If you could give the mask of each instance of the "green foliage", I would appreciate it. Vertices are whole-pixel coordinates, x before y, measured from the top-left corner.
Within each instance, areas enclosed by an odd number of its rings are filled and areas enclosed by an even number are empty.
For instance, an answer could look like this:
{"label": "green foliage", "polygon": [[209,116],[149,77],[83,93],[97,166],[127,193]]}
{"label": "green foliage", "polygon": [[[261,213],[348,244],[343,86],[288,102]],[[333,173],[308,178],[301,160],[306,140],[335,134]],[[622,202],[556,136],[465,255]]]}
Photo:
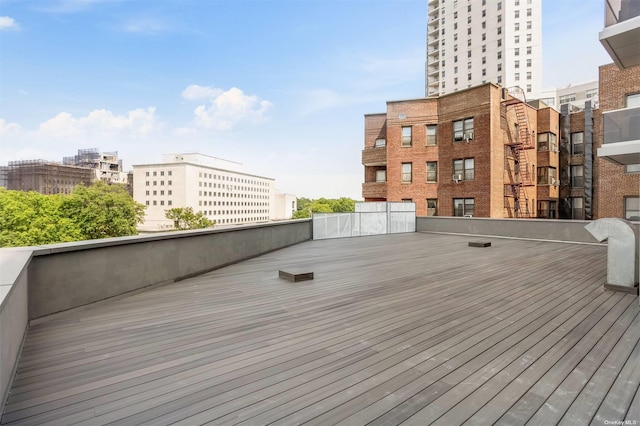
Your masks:
{"label": "green foliage", "polygon": [[136,225],[143,220],[144,206],[134,201],[122,186],[114,185],[110,186],[103,183],[97,183],[89,187],[77,186],[71,195],[46,195],[35,192],[11,191],[0,187],[0,247],[38,245],[110,237],[133,235],[137,234]]}
{"label": "green foliage", "polygon": [[136,225],[142,222],[144,217],[144,206],[134,201],[121,185],[108,185],[102,182],[97,182],[89,187],[77,186],[69,197],[64,198],[62,208],[68,218],[72,218],[80,227],[85,239],[94,239],[132,235],[137,235]]}
{"label": "green foliage", "polygon": [[166,218],[174,221],[175,228],[179,230],[198,229],[212,227],[215,225],[215,221],[212,221],[206,218],[202,212],[195,213],[191,207],[187,207],[185,208],[174,208],[165,210],[165,214]]}
{"label": "green foliage", "polygon": [[298,210],[292,216],[293,219],[307,218],[311,217],[312,213],[330,213],[353,212],[355,209],[355,200],[345,197],[338,199],[332,199],[320,198],[315,200],[311,200],[306,198],[299,198],[297,201]]}
{"label": "green foliage", "polygon": [[62,209],[63,195],[45,195],[35,192],[12,191],[0,187],[0,247],[25,246],[75,241],[83,239],[82,232],[77,223],[65,215]]}

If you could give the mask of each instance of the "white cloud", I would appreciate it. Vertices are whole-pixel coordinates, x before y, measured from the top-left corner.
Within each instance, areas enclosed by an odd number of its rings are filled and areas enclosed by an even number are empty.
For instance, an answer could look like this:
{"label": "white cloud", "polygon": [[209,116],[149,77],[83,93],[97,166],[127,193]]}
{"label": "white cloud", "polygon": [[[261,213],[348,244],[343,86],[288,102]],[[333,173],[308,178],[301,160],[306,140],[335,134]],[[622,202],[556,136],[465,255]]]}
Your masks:
{"label": "white cloud", "polygon": [[12,18],[8,16],[0,16],[0,30],[19,30],[21,25]]}
{"label": "white cloud", "polygon": [[266,112],[274,105],[267,100],[260,100],[256,95],[247,95],[240,89],[233,87],[227,91],[217,88],[194,85],[189,85],[182,93],[182,97],[187,100],[209,100],[209,104],[198,105],[194,111],[196,125],[203,128],[219,130],[230,130],[237,124],[241,122],[259,123],[266,119]]}
{"label": "white cloud", "polygon": [[4,119],[0,119],[0,139],[15,137],[19,136],[22,132],[21,127],[16,123],[9,123]]}
{"label": "white cloud", "polygon": [[157,35],[173,31],[170,25],[157,19],[149,18],[139,18],[134,20],[131,20],[124,24],[123,31],[130,33],[135,33],[145,35]]}
{"label": "white cloud", "polygon": [[86,117],[76,118],[66,112],[59,113],[56,117],[41,123],[38,132],[40,136],[60,139],[64,138],[93,137],[101,135],[105,136],[124,133],[131,137],[145,137],[160,125],[155,116],[155,107],[145,109],[137,109],[129,111],[127,115],[116,115],[112,112],[104,109],[91,111]]}

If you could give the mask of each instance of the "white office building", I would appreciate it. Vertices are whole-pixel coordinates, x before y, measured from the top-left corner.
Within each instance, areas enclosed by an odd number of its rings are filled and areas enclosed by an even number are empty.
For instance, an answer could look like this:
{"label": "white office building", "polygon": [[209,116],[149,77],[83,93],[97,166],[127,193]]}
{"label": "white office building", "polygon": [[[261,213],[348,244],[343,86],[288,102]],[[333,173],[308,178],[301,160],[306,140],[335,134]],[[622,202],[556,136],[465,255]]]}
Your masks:
{"label": "white office building", "polygon": [[275,217],[274,197],[275,179],[242,172],[242,164],[197,153],[163,155],[162,163],[133,165],[134,177],[133,196],[136,201],[146,206],[145,221],[140,230],[157,230],[173,228],[173,222],[165,217],[165,210],[178,207],[192,207],[195,212],[201,212],[209,219],[215,221],[217,225],[234,225],[246,223],[267,222]]}
{"label": "white office building", "polygon": [[597,80],[592,82],[577,84],[572,84],[565,87],[549,89],[546,89],[540,93],[540,99],[538,99],[559,112],[563,104],[569,104],[569,112],[575,112],[583,110],[586,101],[591,101],[591,107],[594,109],[599,107],[599,83]]}
{"label": "white office building", "polygon": [[527,99],[538,99],[542,88],[542,9],[541,0],[428,0],[426,80],[426,96],[439,96],[488,82],[493,82],[508,88],[518,86],[523,89]]}

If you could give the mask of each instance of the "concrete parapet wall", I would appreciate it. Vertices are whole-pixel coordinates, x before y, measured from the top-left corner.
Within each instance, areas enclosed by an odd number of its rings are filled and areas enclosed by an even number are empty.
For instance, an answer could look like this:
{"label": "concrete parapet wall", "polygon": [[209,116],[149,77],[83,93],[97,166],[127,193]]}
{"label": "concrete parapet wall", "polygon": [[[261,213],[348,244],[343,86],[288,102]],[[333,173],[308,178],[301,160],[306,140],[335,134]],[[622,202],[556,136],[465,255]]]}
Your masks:
{"label": "concrete parapet wall", "polygon": [[30,320],[85,305],[153,285],[171,282],[193,276],[304,241],[312,239],[311,220],[298,220],[256,225],[250,225],[225,229],[199,230],[61,244],[34,248],[33,258],[29,265],[28,304]]}
{"label": "concrete parapet wall", "polygon": [[28,305],[27,301],[28,267],[32,255],[30,250],[13,250],[7,249],[0,257],[0,399],[0,404],[4,406],[21,350],[24,337],[28,327]]}
{"label": "concrete parapet wall", "polygon": [[[591,221],[570,220],[524,219],[469,218],[454,217],[416,217],[416,232],[438,232],[481,235],[532,239],[587,243],[599,243],[584,227]],[[636,229],[640,228],[640,224],[636,223],[633,225]]]}

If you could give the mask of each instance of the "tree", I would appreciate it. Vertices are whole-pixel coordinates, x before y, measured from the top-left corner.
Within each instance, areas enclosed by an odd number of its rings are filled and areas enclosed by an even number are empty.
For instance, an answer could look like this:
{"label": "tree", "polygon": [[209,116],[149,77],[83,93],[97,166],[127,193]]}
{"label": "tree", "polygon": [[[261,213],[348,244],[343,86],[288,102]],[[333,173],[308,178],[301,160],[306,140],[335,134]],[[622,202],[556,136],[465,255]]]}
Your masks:
{"label": "tree", "polygon": [[62,209],[64,195],[45,195],[35,192],[14,191],[0,188],[0,247],[26,246],[75,241],[83,239],[83,235],[79,226],[72,218],[66,217]]}
{"label": "tree", "polygon": [[137,225],[143,222],[145,206],[134,201],[121,185],[108,185],[102,182],[97,182],[88,187],[80,185],[76,186],[70,196],[63,198],[62,209],[66,217],[72,218],[80,226],[84,239],[95,239],[133,235],[137,235]]}
{"label": "tree", "polygon": [[216,221],[212,221],[206,218],[202,212],[195,213],[191,207],[186,207],[184,208],[174,208],[165,210],[165,216],[169,219],[174,221],[174,227],[179,230],[198,229],[213,227]]}
{"label": "tree", "polygon": [[351,212],[355,211],[355,200],[345,197],[338,199],[332,199],[320,198],[315,200],[311,200],[306,198],[299,198],[297,203],[298,209],[291,218],[296,219],[307,218],[311,217],[312,213],[330,213]]}

